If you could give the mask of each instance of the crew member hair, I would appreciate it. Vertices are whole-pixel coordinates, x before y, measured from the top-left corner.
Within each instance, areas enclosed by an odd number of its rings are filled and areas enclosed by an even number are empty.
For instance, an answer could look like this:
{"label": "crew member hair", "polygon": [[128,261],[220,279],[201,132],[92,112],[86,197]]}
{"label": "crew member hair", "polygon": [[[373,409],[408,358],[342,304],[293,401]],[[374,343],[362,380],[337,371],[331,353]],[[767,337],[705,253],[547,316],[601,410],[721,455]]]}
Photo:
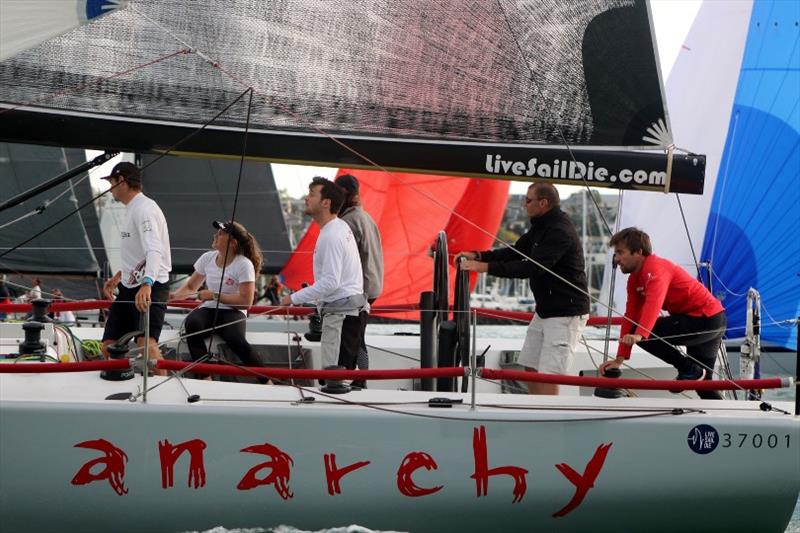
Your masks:
{"label": "crew member hair", "polygon": [[649,235],[643,231],[635,227],[630,227],[621,230],[613,235],[610,240],[609,244],[612,248],[618,245],[622,245],[632,253],[640,251],[644,257],[652,254],[652,247]]}
{"label": "crew member hair", "polygon": [[337,185],[333,182],[323,177],[314,177],[309,187],[309,190],[316,186],[321,186],[320,195],[322,200],[326,199],[330,200],[330,210],[331,214],[338,215],[342,208],[346,197],[346,191],[341,187]]}
{"label": "crew member hair", "polygon": [[532,189],[537,199],[544,199],[548,201],[548,205],[552,208],[560,208],[560,197],[557,188],[552,184],[544,182],[539,182],[531,185],[528,189]]}
{"label": "crew member hair", "polygon": [[258,243],[254,236],[248,232],[244,226],[238,222],[229,223],[234,227],[236,232],[243,237],[240,239],[234,238],[229,241],[236,243],[236,251],[246,257],[252,262],[256,276],[259,276],[263,261],[263,257]]}

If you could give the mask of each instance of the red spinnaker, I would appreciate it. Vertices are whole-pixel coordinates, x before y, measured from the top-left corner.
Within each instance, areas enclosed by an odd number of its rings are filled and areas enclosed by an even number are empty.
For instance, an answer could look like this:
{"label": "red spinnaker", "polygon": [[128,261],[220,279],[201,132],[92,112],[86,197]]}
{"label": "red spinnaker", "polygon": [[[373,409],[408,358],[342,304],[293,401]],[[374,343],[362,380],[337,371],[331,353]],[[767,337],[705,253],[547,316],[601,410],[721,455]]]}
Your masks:
{"label": "red spinnaker", "polygon": [[[339,175],[347,173],[354,175],[359,180],[362,205],[377,222],[383,242],[385,269],[383,293],[374,306],[418,304],[421,291],[432,290],[433,261],[428,253],[440,230],[447,230],[449,253],[456,253],[463,250],[477,250],[491,248],[507,203],[509,182],[500,180],[459,178],[442,176],[341,169]],[[312,224],[282,272],[288,287],[297,291],[303,282],[313,283],[312,256],[319,230],[317,224]],[[393,313],[387,316],[395,318],[417,318],[418,313]],[[451,299],[455,275],[451,270]]]}

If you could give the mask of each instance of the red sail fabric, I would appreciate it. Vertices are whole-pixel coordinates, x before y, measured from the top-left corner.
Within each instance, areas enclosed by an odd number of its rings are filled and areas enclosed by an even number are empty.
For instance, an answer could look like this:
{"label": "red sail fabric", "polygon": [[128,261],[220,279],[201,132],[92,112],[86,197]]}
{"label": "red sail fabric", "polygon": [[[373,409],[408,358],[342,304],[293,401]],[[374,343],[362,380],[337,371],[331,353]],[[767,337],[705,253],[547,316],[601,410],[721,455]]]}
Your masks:
{"label": "red sail fabric", "polygon": [[[445,229],[448,240],[448,251],[452,259],[458,252],[488,249],[493,247],[494,237],[501,222],[507,204],[510,182],[506,181],[481,179],[470,179],[467,188],[451,216]],[[470,276],[470,290],[474,289],[478,274],[473,272]],[[450,276],[451,303],[454,287],[454,269],[451,269]]]}
{"label": "red sail fabric", "polygon": [[[354,175],[359,180],[362,205],[378,224],[382,239],[384,252],[384,290],[374,305],[374,314],[380,315],[380,305],[418,304],[421,291],[432,290],[433,261],[428,253],[440,230],[448,231],[449,252],[490,248],[504,212],[510,183],[506,181],[372,171],[340,169],[339,175],[347,173]],[[287,286],[294,290],[300,289],[302,282],[313,282],[312,254],[319,231],[317,224],[312,224],[282,271]],[[395,312],[388,315],[393,318],[416,318],[416,312],[404,316]],[[455,274],[451,270],[451,299]]]}

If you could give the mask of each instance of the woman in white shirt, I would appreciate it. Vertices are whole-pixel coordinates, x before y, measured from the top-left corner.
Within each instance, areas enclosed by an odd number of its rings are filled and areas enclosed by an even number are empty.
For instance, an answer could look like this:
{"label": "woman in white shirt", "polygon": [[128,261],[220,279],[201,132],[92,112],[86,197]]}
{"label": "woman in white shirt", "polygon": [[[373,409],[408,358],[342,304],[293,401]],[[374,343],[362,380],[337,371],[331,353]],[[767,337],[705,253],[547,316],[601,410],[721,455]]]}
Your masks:
{"label": "woman in white shirt", "polygon": [[42,297],[41,282],[39,278],[34,278],[32,283],[33,285],[31,289],[27,294],[27,300],[31,302],[37,299],[41,299]]}
{"label": "woman in white shirt", "polygon": [[[203,254],[194,265],[195,271],[181,287],[171,295],[171,299],[182,299],[194,296],[203,303],[188,315],[184,324],[188,347],[193,360],[197,361],[208,354],[207,338],[213,332],[195,333],[218,326],[214,333],[220,335],[231,350],[238,355],[246,366],[263,366],[245,337],[247,312],[252,304],[255,290],[255,275],[260,271],[262,260],[260,248],[254,237],[240,223],[213,221],[213,227],[217,229],[213,237],[212,250]],[[205,280],[207,289],[199,290]]]}

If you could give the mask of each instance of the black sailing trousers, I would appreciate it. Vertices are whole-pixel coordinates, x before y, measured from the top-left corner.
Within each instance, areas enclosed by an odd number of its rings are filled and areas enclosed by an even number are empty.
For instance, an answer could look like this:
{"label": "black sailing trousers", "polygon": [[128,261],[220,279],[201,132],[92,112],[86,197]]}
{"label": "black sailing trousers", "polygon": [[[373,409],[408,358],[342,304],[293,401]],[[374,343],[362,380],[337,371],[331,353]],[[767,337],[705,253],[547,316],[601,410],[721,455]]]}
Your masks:
{"label": "black sailing trousers", "polygon": [[[676,368],[680,373],[691,374],[694,366],[706,369],[706,379],[712,379],[715,364],[721,341],[727,325],[725,311],[709,317],[702,316],[674,315],[658,318],[652,330],[651,337],[636,344],[644,350]],[[716,391],[697,391],[700,397],[706,399],[716,399],[720,397]],[[686,353],[691,357],[685,357],[675,346],[686,346]]]}
{"label": "black sailing trousers", "polygon": [[[215,308],[196,308],[187,317],[184,324],[186,335],[211,328],[215,324],[227,324],[215,330],[216,334],[222,337],[228,347],[239,356],[245,366],[263,366],[260,360],[254,352],[251,346],[245,338],[246,326],[245,314],[239,310],[227,309],[216,309],[217,316],[214,322]],[[208,353],[208,344],[207,339],[211,334],[211,330],[204,333],[190,336],[186,339],[192,359],[196,361]]]}

